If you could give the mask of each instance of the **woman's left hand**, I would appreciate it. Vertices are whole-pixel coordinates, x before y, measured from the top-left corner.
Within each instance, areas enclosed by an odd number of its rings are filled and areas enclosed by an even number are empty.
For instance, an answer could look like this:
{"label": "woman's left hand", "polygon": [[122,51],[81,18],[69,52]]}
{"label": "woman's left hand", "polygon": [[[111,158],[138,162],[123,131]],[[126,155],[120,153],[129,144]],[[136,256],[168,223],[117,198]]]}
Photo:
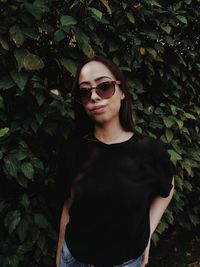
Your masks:
{"label": "woman's left hand", "polygon": [[141,267],[145,267],[148,263],[149,259],[150,243],[150,239],[148,243],[148,244],[144,251],[143,256],[142,264]]}

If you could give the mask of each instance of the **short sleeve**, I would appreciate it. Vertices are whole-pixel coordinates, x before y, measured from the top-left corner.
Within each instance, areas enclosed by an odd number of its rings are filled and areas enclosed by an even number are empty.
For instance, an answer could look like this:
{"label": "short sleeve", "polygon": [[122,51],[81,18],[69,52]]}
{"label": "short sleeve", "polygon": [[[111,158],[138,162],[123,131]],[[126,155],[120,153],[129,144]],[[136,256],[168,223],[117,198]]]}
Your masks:
{"label": "short sleeve", "polygon": [[73,149],[71,144],[70,143],[66,143],[61,149],[58,155],[56,173],[56,182],[58,193],[59,196],[63,199],[68,198],[70,195],[70,186],[71,180],[70,178],[73,166]]}
{"label": "short sleeve", "polygon": [[154,140],[152,145],[152,150],[153,158],[154,162],[153,163],[155,171],[156,185],[156,194],[161,196],[162,197],[168,197],[171,190],[173,186],[172,183],[173,177],[175,173],[175,169],[171,161],[170,160],[170,156],[167,151],[164,144],[161,140]]}
{"label": "short sleeve", "polygon": [[72,141],[70,140],[66,142],[68,143],[63,144],[58,153],[58,155],[56,161],[55,182],[55,186],[54,190],[55,194],[54,198],[56,203],[56,212],[57,221],[59,222],[63,206],[65,200],[70,197],[71,186],[73,181],[73,174],[75,170],[76,166],[76,154],[77,148],[76,150],[77,145],[75,141],[74,140]]}

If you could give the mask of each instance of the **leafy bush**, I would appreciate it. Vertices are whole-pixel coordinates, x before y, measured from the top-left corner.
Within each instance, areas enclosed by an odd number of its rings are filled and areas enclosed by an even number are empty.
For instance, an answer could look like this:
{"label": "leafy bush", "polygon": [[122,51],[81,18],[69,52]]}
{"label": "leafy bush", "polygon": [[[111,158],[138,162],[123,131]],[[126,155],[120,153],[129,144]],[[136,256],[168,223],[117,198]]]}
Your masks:
{"label": "leafy bush", "polygon": [[133,102],[132,108],[136,131],[161,138],[165,143],[177,172],[175,179],[176,185],[176,193],[172,204],[166,213],[154,237],[155,242],[163,231],[176,220],[181,226],[189,228],[199,224],[200,210],[200,187],[199,180],[200,144],[199,123],[200,108],[199,89],[200,83],[199,74],[200,68],[199,37],[200,0],[168,1],[161,0],[131,1],[83,0],[79,1],[37,0],[21,0],[7,1],[0,1],[1,22],[0,33],[1,79],[0,84],[0,158],[1,162],[0,169],[1,194],[0,203],[0,266],[17,266],[54,266],[57,235],[53,210],[56,206],[52,195],[55,179],[56,156],[62,143],[66,140],[74,126],[70,89],[78,62],[84,57],[92,57],[94,53],[106,55],[116,63],[127,77]]}

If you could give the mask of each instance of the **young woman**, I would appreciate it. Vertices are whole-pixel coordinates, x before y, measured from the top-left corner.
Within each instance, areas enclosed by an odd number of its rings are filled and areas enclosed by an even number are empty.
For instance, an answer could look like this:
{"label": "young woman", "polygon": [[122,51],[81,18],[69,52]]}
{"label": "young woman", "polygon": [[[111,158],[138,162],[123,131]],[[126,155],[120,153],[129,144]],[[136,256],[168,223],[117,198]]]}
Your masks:
{"label": "young woman", "polygon": [[86,61],[78,68],[74,84],[75,112],[77,127],[80,133],[79,137],[73,138],[64,146],[57,177],[62,180],[62,194],[65,198],[60,223],[60,229],[56,262],[59,267],[91,266],[100,267],[122,266],[137,267],[144,267],[148,262],[151,237],[171,199],[174,191],[173,170],[169,157],[161,141],[135,133],[132,129],[130,100],[124,78],[116,66],[106,58],[95,56],[94,58]]}

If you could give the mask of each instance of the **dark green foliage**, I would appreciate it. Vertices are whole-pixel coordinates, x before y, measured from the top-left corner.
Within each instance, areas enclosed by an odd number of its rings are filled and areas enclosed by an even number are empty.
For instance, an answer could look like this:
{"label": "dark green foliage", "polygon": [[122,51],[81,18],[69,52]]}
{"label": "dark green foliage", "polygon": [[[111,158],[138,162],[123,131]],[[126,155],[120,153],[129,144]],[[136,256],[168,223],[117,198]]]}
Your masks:
{"label": "dark green foliage", "polygon": [[154,236],[155,243],[159,234],[175,221],[182,226],[189,228],[200,223],[200,185],[199,181],[200,149],[199,117],[200,113],[200,99],[199,95],[200,81],[199,75],[200,67],[200,48],[199,31],[200,0],[169,1],[159,0],[130,1],[84,0],[78,1],[34,0],[0,1],[0,12],[1,16],[0,35],[1,78],[0,83],[0,184],[0,266],[25,266],[54,266],[57,234],[55,230],[53,209],[54,201],[51,194],[55,181],[56,156],[63,141],[67,139],[74,126],[71,105],[72,101],[70,90],[77,65],[84,57],[92,57],[94,53],[106,55],[118,65],[127,77],[133,102],[133,115],[136,130],[160,138],[165,142],[177,171],[175,178],[176,192],[173,203],[167,211]]}

